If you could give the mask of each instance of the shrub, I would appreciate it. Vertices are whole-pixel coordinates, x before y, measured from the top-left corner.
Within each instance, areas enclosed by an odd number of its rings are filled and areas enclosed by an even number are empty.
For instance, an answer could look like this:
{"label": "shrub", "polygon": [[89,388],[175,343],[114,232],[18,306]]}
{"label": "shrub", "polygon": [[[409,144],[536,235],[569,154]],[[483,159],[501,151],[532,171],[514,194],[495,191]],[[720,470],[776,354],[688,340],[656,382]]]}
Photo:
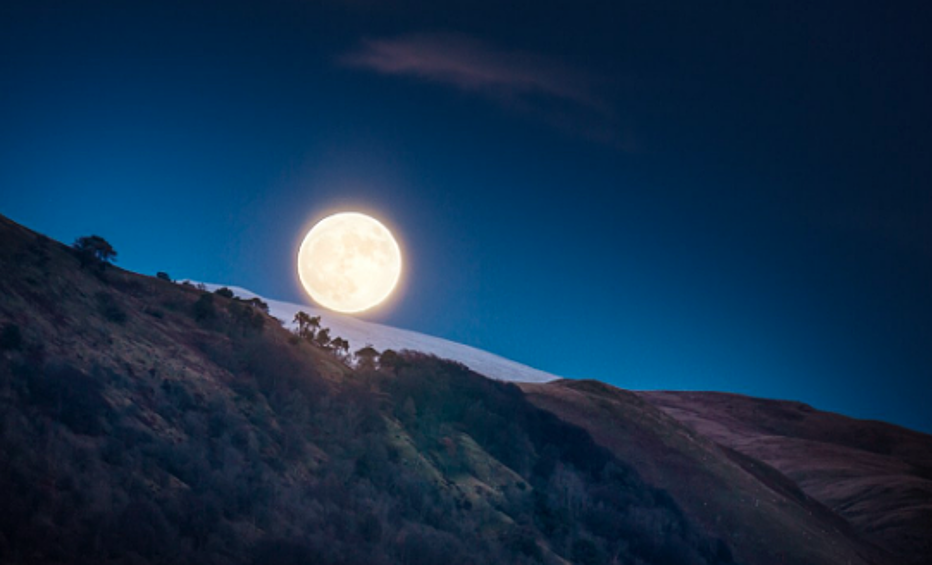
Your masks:
{"label": "shrub", "polygon": [[265,313],[269,313],[269,305],[264,301],[256,297],[245,301],[248,305],[249,304]]}
{"label": "shrub", "polygon": [[210,293],[202,293],[193,306],[193,314],[195,319],[199,322],[203,322],[211,320],[215,318],[217,314],[216,310],[214,306],[213,297]]}
{"label": "shrub", "polygon": [[123,324],[127,319],[127,314],[114,299],[112,295],[101,292],[96,294],[97,308],[99,313],[107,320],[114,323]]}
{"label": "shrub", "polygon": [[240,298],[238,297],[234,297],[235,300],[242,303],[253,307],[267,314],[269,313],[269,305],[258,297],[247,299]]}
{"label": "shrub", "polygon": [[230,299],[234,298],[234,293],[230,289],[226,287],[222,287],[214,291],[214,295],[215,294],[222,297]]}
{"label": "shrub", "polygon": [[51,417],[61,422],[77,433],[88,435],[99,435],[104,431],[102,419],[110,414],[110,406],[103,397],[101,384],[98,379],[87,375],[74,367],[66,365],[50,367],[43,371],[38,371],[32,374],[28,383],[28,396],[30,401]]}
{"label": "shrub", "polygon": [[161,272],[156,272],[156,278],[163,281],[172,282],[172,280],[168,273],[159,271]]}
{"label": "shrub", "polygon": [[237,300],[229,303],[227,310],[236,326],[248,330],[260,331],[264,327],[265,319],[261,313],[254,308],[245,306]]}

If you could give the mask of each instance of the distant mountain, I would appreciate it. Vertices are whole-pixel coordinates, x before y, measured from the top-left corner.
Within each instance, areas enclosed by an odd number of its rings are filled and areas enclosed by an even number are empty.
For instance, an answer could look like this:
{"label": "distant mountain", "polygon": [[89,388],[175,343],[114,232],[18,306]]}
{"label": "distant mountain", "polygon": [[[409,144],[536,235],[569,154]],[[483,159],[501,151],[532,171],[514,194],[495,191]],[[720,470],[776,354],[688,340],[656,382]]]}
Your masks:
{"label": "distant mountain", "polygon": [[381,351],[386,349],[419,351],[463,363],[475,371],[499,380],[521,382],[544,382],[554,380],[559,377],[466,345],[419,333],[365,321],[354,317],[341,315],[325,309],[266,298],[248,290],[234,286],[203,283],[207,289],[213,291],[223,287],[229,288],[236,296],[244,298],[260,298],[270,305],[270,314],[280,320],[289,328],[293,327],[292,319],[299,310],[321,318],[323,326],[331,328],[332,334],[349,340],[352,351],[369,344]]}
{"label": "distant mountain", "polygon": [[[607,564],[886,565],[923,562],[922,544],[909,545],[873,535],[851,514],[810,491],[812,485],[717,433],[671,412],[671,400],[621,390],[595,381],[566,381],[483,352],[443,340],[303,308],[357,346],[372,343],[382,354],[353,363],[290,332],[239,289],[239,298],[131,273],[93,259],[0,217],[0,563],[74,563],[462,565],[476,563],[579,565]],[[886,498],[880,479],[871,498],[874,518],[902,519],[916,510],[908,489]],[[892,453],[923,472],[926,435],[917,434],[894,441]],[[750,438],[763,436],[753,411],[725,424]],[[271,315],[290,321],[296,306],[269,301]],[[831,442],[861,434],[837,419]],[[715,401],[705,414],[699,401],[690,412],[714,420]]]}

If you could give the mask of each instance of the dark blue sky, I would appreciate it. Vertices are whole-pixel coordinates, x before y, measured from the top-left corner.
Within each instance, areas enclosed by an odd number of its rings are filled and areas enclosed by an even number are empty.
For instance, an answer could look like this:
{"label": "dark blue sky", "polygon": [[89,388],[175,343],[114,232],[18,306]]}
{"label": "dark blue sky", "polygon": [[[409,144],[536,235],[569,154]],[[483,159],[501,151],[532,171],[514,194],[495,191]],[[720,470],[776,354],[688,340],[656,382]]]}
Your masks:
{"label": "dark blue sky", "polygon": [[100,233],[117,248],[121,267],[243,286],[272,298],[305,301],[292,270],[297,243],[309,222],[330,210],[362,208],[385,220],[401,236],[408,266],[403,292],[391,308],[369,315],[371,319],[468,343],[564,376],[601,379],[624,388],[721,390],[801,400],[822,408],[932,430],[932,80],[932,13],[923,3],[839,2],[482,2],[299,1],[129,2],[7,0],[0,5],[0,213],[68,244],[81,234]]}

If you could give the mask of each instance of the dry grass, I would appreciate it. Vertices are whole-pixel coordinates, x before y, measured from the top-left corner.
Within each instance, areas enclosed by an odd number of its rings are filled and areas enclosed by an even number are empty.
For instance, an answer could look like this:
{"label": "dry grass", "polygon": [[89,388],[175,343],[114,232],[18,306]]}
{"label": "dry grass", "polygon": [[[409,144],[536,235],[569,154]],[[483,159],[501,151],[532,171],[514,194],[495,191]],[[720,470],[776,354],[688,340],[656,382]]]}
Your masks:
{"label": "dry grass", "polygon": [[636,394],[593,381],[559,381],[545,384],[523,384],[522,388],[532,402],[589,431],[595,440],[632,464],[648,482],[669,491],[689,515],[714,535],[722,536],[733,548],[737,561],[764,564],[846,564],[894,563],[870,545],[862,542],[842,520],[816,502],[804,496],[789,479],[760,462],[737,457],[645,401]]}
{"label": "dry grass", "polygon": [[859,420],[817,410],[797,402],[758,399],[732,394],[704,392],[646,392],[639,395],[689,427],[721,444],[774,467],[793,481],[808,495],[821,502],[849,521],[864,536],[897,555],[903,562],[932,564],[932,456],[932,436],[882,422]]}

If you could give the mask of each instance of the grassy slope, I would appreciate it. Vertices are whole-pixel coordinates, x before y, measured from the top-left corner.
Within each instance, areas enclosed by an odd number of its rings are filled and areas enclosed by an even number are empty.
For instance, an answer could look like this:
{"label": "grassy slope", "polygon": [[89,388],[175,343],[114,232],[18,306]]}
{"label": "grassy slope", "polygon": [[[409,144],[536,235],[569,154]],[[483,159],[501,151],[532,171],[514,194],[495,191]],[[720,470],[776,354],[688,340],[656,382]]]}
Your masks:
{"label": "grassy slope", "polygon": [[815,501],[807,497],[789,480],[766,465],[724,449],[630,392],[592,381],[558,381],[553,383],[521,385],[532,402],[589,431],[595,440],[632,464],[647,480],[670,491],[687,512],[712,532],[725,538],[734,549],[737,559],[746,563],[851,564],[892,562],[873,547],[860,541],[849,525]]}
{"label": "grassy slope", "polygon": [[882,422],[858,420],[817,410],[797,402],[766,400],[731,394],[704,392],[647,392],[640,395],[673,417],[715,441],[775,467],[798,484],[802,490],[842,515],[860,532],[897,555],[905,562],[932,563],[932,442],[931,436]]}
{"label": "grassy slope", "polygon": [[212,295],[209,308],[199,290],[111,268],[83,267],[70,249],[0,217],[0,490],[4,495],[0,524],[0,563],[302,563],[339,564],[604,563],[615,557],[626,563],[731,563],[728,548],[698,531],[664,492],[644,483],[628,464],[596,445],[585,433],[528,404],[515,386],[489,381],[457,365],[406,355],[391,370],[356,372],[322,350],[296,339],[270,318],[232,300]]}

